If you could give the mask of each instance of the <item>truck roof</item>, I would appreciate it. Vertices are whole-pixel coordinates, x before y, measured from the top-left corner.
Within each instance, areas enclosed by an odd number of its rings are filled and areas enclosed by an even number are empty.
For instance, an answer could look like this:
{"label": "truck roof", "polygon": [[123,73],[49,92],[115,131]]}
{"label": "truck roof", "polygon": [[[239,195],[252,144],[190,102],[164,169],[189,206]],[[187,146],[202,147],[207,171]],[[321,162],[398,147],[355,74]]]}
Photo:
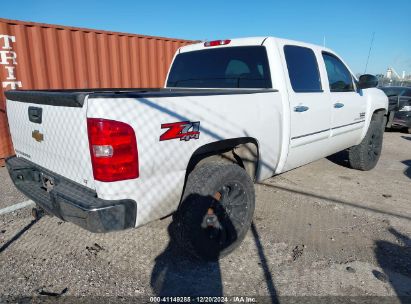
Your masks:
{"label": "truck roof", "polygon": [[[327,51],[332,52],[331,50],[322,46],[304,42],[286,39],[270,36],[258,36],[256,37],[250,37],[238,38],[230,39],[229,43],[224,45],[214,46],[219,48],[224,47],[242,46],[253,45],[261,45],[268,39],[272,40],[275,42],[281,42],[285,44],[289,44],[298,45],[309,47],[313,49],[319,49]],[[185,52],[195,51],[209,48],[204,45],[205,41],[197,43],[181,47],[179,50],[180,53]]]}

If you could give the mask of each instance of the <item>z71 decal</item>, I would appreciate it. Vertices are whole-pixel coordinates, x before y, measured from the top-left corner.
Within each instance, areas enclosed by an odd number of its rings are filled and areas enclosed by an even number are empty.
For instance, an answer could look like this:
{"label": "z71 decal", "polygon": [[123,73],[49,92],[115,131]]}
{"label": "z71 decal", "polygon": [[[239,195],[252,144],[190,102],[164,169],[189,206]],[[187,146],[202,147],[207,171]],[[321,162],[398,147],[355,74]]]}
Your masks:
{"label": "z71 decal", "polygon": [[161,125],[161,129],[169,129],[160,136],[160,141],[175,139],[179,138],[181,140],[188,141],[191,139],[199,139],[200,131],[199,132],[200,122],[196,122],[182,121],[184,122],[167,123]]}

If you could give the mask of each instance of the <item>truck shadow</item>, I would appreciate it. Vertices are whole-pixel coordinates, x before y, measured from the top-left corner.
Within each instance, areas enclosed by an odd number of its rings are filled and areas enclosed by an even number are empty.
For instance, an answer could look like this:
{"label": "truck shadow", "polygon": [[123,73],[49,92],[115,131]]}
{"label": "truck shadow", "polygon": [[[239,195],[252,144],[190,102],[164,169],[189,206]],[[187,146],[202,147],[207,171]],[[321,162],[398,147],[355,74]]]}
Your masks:
{"label": "truck shadow", "polygon": [[29,224],[24,227],[10,239],[0,247],[0,253],[2,253],[4,251],[11,245],[16,241],[27,231],[41,219],[41,217],[38,217],[30,222]]}
{"label": "truck shadow", "polygon": [[309,197],[322,200],[325,202],[328,202],[336,204],[343,205],[362,210],[368,211],[374,213],[393,216],[393,217],[406,220],[411,221],[411,217],[403,214],[391,212],[374,208],[368,207],[355,203],[318,194],[299,190],[284,186],[276,185],[271,184],[262,182],[258,184],[260,184],[277,190]]}
{"label": "truck shadow", "polygon": [[386,241],[380,240],[376,242],[375,252],[375,256],[380,266],[386,275],[382,275],[379,271],[375,270],[373,272],[374,276],[378,279],[389,282],[395,291],[401,303],[410,303],[411,301],[411,239],[407,236],[399,232],[392,227],[387,230],[396,237],[398,243],[393,243]]}
{"label": "truck shadow", "polygon": [[338,165],[349,168],[348,152],[347,150],[343,150],[327,157],[326,158],[330,161]]}
{"label": "truck shadow", "polygon": [[155,294],[160,297],[167,296],[177,296],[181,297],[188,296],[223,296],[223,290],[221,272],[219,262],[204,262],[187,256],[179,247],[176,240],[175,227],[176,223],[174,221],[168,226],[168,231],[170,238],[168,246],[155,260],[155,265],[152,272],[150,284]]}
{"label": "truck shadow", "polygon": [[[214,296],[212,297],[224,296],[224,290],[221,266],[219,261],[204,261],[193,258],[182,251],[180,246],[177,242],[177,224],[173,216],[173,220],[168,227],[168,231],[170,239],[166,248],[155,260],[155,264],[151,276],[150,284],[155,294],[160,297],[167,296],[177,296],[181,297],[188,296]],[[278,303],[276,290],[260,238],[257,229],[253,223],[251,227],[251,233],[255,243],[260,261],[268,291],[273,303]],[[225,245],[221,250],[231,245],[235,241],[236,237],[231,243]],[[207,248],[213,249],[214,245],[206,243]],[[237,267],[234,263],[224,267]],[[223,226],[232,225],[231,220]],[[193,235],[198,236],[198,232],[192,231]],[[201,222],[199,222],[197,227],[201,228]],[[199,201],[199,197],[195,197],[195,201]],[[195,194],[191,196],[196,196],[205,197]],[[189,197],[190,201],[194,197]]]}

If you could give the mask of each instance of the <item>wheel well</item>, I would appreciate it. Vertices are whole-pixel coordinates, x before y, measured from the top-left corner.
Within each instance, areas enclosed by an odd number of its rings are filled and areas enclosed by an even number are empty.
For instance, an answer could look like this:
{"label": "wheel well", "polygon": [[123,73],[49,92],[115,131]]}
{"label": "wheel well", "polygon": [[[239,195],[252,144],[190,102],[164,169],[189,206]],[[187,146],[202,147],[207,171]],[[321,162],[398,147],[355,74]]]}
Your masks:
{"label": "wheel well", "polygon": [[387,113],[386,109],[378,109],[374,111],[371,119],[374,120],[380,115],[386,116],[387,114]]}
{"label": "wheel well", "polygon": [[372,117],[371,116],[371,121],[375,121],[379,119],[381,117],[383,128],[385,128],[387,124],[388,119],[388,115],[386,109],[378,109],[374,111]]}
{"label": "wheel well", "polygon": [[181,195],[179,207],[181,206],[181,199],[183,197],[189,174],[197,167],[208,162],[227,162],[236,164],[245,169],[254,182],[257,174],[259,159],[259,154],[258,143],[256,139],[251,137],[244,137],[242,138],[228,139],[204,145],[196,150],[191,157],[187,167],[186,172],[183,189]]}
{"label": "wheel well", "polygon": [[196,167],[208,162],[227,162],[236,164],[245,169],[252,180],[255,180],[258,167],[259,154],[257,141],[253,138],[248,137],[244,138],[229,139],[208,144],[201,147],[194,152],[187,167],[186,176],[186,180],[188,176]]}

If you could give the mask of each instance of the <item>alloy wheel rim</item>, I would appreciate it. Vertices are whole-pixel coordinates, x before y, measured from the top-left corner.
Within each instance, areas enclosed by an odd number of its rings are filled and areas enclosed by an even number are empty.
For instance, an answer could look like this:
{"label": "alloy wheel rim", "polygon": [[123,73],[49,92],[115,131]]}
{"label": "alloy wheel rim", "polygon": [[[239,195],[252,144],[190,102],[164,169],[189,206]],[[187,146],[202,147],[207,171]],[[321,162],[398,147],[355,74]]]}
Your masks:
{"label": "alloy wheel rim", "polygon": [[380,152],[379,149],[380,143],[379,145],[381,135],[375,134],[372,134],[369,141],[368,146],[367,152],[369,160],[374,161],[375,161]]}

